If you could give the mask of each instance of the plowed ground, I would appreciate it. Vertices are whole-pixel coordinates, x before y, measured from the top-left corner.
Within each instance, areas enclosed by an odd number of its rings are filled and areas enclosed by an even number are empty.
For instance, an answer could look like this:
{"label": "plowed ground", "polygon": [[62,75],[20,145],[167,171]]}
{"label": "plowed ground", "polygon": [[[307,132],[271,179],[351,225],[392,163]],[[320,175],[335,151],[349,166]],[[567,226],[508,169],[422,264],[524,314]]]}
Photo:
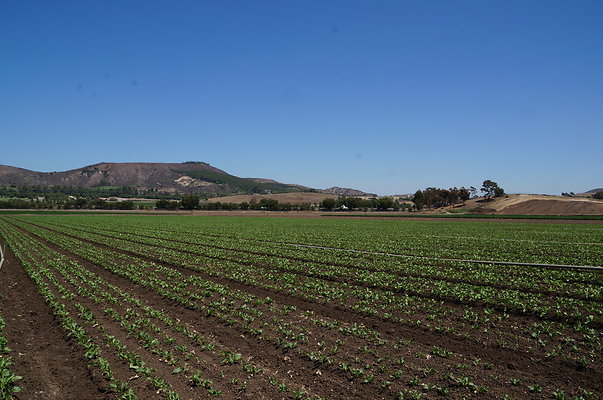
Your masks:
{"label": "plowed ground", "polygon": [[[297,391],[313,396],[332,399],[389,399],[421,393],[422,398],[501,398],[507,394],[511,398],[550,398],[554,388],[577,394],[586,389],[597,394],[603,391],[597,365],[581,369],[571,362],[547,358],[543,351],[521,344],[514,350],[492,344],[488,332],[476,331],[472,337],[461,337],[448,332],[438,332],[410,323],[397,323],[361,312],[352,312],[344,307],[289,295],[280,291],[242,283],[163,262],[151,252],[144,256],[88,240],[81,240],[81,246],[97,251],[109,250],[121,255],[136,258],[139,262],[152,261],[186,274],[198,276],[259,298],[270,297],[278,307],[289,307],[296,312],[285,314],[263,307],[262,321],[281,319],[303,325],[309,339],[306,348],[318,352],[324,350],[324,343],[343,343],[342,357],[355,367],[354,360],[361,356],[372,364],[367,369],[376,370],[383,355],[392,360],[400,359],[399,374],[386,384],[386,380],[359,382],[338,365],[314,361],[295,350],[250,334],[248,330],[182,304],[150,288],[134,284],[130,280],[17,225],[10,225],[31,239],[79,264],[105,282],[143,301],[144,305],[162,311],[172,319],[206,337],[219,348],[241,354],[244,360],[262,369],[262,380],[234,365],[224,364],[216,353],[204,351],[186,335],[173,333],[177,345],[192,349],[197,358],[187,360],[193,369],[201,369],[225,399],[246,398],[259,399],[294,398]],[[6,333],[12,348],[15,361],[14,371],[25,378],[20,384],[24,389],[16,398],[23,399],[111,399],[118,398],[97,370],[87,367],[88,362],[73,339],[67,336],[13,252],[9,250],[0,281],[0,309],[7,323]],[[89,330],[100,344],[106,334],[114,336],[143,356],[146,363],[184,399],[208,398],[208,392],[192,385],[187,375],[174,373],[174,367],[162,356],[150,351],[105,312],[105,307],[79,295],[76,300],[92,311],[104,331]],[[317,325],[304,315],[323,321],[362,325],[377,333],[387,343],[374,354],[360,350],[367,342],[363,339]],[[124,360],[108,351],[108,357],[117,375],[129,382],[139,399],[154,399],[163,397],[149,383],[137,375]],[[495,328],[513,333],[517,326],[543,321],[539,317],[512,315]],[[444,378],[446,372],[458,378],[469,374],[474,385],[456,383]],[[111,305],[117,314],[126,315],[131,306],[125,302]],[[445,357],[432,354],[434,347],[443,348],[452,353]],[[75,289],[69,281],[58,275],[59,282],[67,288]],[[458,320],[438,321],[450,327],[459,325]],[[437,392],[435,388],[449,388],[449,393]],[[446,307],[465,307],[448,301]],[[243,390],[241,384],[248,381],[247,387]],[[56,235],[62,235],[59,231],[50,230]]]}

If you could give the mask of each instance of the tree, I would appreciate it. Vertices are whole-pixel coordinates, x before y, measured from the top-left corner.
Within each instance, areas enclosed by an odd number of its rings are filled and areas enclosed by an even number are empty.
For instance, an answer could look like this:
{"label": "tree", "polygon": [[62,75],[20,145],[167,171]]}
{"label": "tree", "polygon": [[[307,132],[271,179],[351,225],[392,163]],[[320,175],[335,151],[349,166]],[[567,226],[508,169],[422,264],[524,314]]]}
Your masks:
{"label": "tree", "polygon": [[134,209],[134,202],[131,200],[126,200],[128,201],[124,201],[116,202],[114,205],[115,209],[122,210],[130,210]]}
{"label": "tree", "polygon": [[300,211],[310,211],[312,208],[312,204],[309,202],[302,202],[304,203],[300,203],[299,206]]}
{"label": "tree", "polygon": [[170,209],[172,210],[177,208],[178,207],[178,203],[174,201],[170,201],[166,199],[161,199],[156,202],[155,205],[157,209]]}
{"label": "tree", "polygon": [[417,190],[414,195],[412,200],[418,210],[422,209],[424,207],[425,201],[423,192],[421,190]]}
{"label": "tree", "polygon": [[329,211],[333,210],[336,206],[337,203],[335,199],[329,198],[325,198],[321,203],[321,207],[328,211]]}
{"label": "tree", "polygon": [[270,199],[262,198],[258,204],[261,210],[262,209],[263,209],[271,211],[277,211],[280,209],[278,201],[274,199]]}
{"label": "tree", "polygon": [[189,210],[192,210],[198,207],[199,203],[200,200],[198,196],[192,195],[184,195],[181,200],[181,204],[182,208]]}
{"label": "tree", "polygon": [[93,199],[89,204],[92,208],[99,209],[104,209],[106,206],[106,201],[102,199]]}
{"label": "tree", "polygon": [[447,189],[429,187],[422,191],[418,190],[413,196],[412,200],[417,209],[430,208],[436,208],[448,206],[464,202],[470,198],[470,190],[463,187],[459,188],[455,187]]}
{"label": "tree", "polygon": [[470,199],[470,191],[467,189],[463,187],[461,187],[458,191],[459,199],[464,202]]}
{"label": "tree", "polygon": [[381,197],[377,199],[376,206],[377,210],[384,211],[389,209],[390,208],[394,208],[395,203],[393,199],[390,197]]}
{"label": "tree", "polygon": [[341,201],[342,205],[346,206],[347,208],[351,210],[361,208],[363,200],[357,197],[344,197]]}
{"label": "tree", "polygon": [[504,195],[504,189],[501,188],[496,182],[489,180],[485,180],[483,183],[481,190],[487,198],[494,197],[500,197]]}
{"label": "tree", "polygon": [[603,199],[603,191],[600,191],[596,193],[593,196],[593,198],[598,199]]}
{"label": "tree", "polygon": [[74,203],[74,207],[77,209],[81,209],[86,207],[87,203],[87,201],[85,198],[79,197],[81,198],[77,198]]}

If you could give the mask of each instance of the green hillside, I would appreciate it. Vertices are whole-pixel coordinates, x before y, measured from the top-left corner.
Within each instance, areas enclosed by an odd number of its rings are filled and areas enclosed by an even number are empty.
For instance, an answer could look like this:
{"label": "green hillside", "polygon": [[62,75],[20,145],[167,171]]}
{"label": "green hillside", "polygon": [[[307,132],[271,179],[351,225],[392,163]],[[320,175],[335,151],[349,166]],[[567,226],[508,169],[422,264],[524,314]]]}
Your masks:
{"label": "green hillside", "polygon": [[227,185],[237,191],[245,193],[268,193],[266,192],[278,193],[293,192],[302,190],[293,186],[279,183],[266,183],[258,182],[248,179],[238,177],[225,173],[208,170],[192,170],[184,169],[182,170],[176,170],[176,172],[190,176],[191,178],[213,183]]}

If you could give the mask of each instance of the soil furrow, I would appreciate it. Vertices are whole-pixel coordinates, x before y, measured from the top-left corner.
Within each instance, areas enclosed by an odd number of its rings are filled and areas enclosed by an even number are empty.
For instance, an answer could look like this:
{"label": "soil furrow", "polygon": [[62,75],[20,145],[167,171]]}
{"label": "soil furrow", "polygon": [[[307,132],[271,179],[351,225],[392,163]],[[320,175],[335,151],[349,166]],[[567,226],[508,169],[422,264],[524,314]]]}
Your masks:
{"label": "soil furrow", "polygon": [[[53,244],[30,231],[25,234],[30,234],[50,248],[76,261],[81,265],[98,275],[107,282],[116,286],[136,297],[143,299],[150,306],[163,311],[184,323],[189,325],[201,334],[211,337],[223,346],[243,354],[275,374],[275,378],[291,380],[292,386],[306,387],[308,392],[329,398],[339,398],[343,394],[345,399],[349,396],[360,398],[375,398],[375,392],[369,386],[349,387],[344,383],[349,379],[340,370],[334,367],[321,367],[322,375],[316,374],[317,367],[314,363],[299,356],[296,352],[286,350],[267,342],[256,339],[243,330],[222,323],[212,318],[204,316],[197,311],[188,309],[177,302],[163,297],[154,291],[138,285],[134,285],[128,280],[88,261]],[[351,393],[351,389],[359,392]],[[332,379],[334,374],[338,379]]]}
{"label": "soil furrow", "polygon": [[[363,270],[369,272],[381,272],[404,278],[404,277],[419,278],[429,280],[447,282],[455,284],[460,283],[481,287],[486,287],[506,290],[510,290],[539,295],[551,296],[603,303],[603,299],[595,299],[576,294],[552,291],[543,289],[536,289],[504,284],[478,282],[471,280],[447,277],[441,277],[408,272],[394,271],[342,263],[327,262],[300,257],[280,255],[256,251],[229,248],[215,245],[190,242],[181,240],[166,238],[160,238],[148,235],[138,234],[129,232],[128,235],[151,239],[215,249],[262,256],[267,256],[276,258],[317,264],[321,265]],[[91,233],[113,239],[126,240],[133,243],[137,243],[147,245],[153,247],[162,248],[161,245],[117,237],[89,231],[79,227],[70,226],[69,228],[87,233]],[[203,255],[202,253],[181,249],[174,250],[194,255],[198,254]],[[116,233],[121,233],[107,228],[102,228],[101,230]],[[445,268],[454,268],[447,264],[440,265]],[[221,238],[217,235],[211,236]]]}
{"label": "soil furrow", "polygon": [[[189,273],[195,273],[204,278],[263,297],[269,296],[278,302],[283,304],[294,305],[303,309],[308,309],[325,316],[344,321],[361,323],[383,333],[385,339],[395,340],[401,338],[410,339],[419,343],[431,345],[435,344],[459,353],[473,355],[507,365],[509,369],[528,369],[544,377],[554,380],[557,373],[556,369],[560,367],[577,382],[586,387],[597,381],[596,373],[589,369],[579,372],[572,365],[561,360],[554,362],[534,359],[532,354],[481,345],[470,339],[466,339],[412,326],[404,325],[381,319],[350,312],[349,311],[294,298],[290,296],[235,282],[202,274],[183,267],[169,265],[172,267],[180,269]],[[139,255],[93,242],[89,244],[145,259]],[[150,259],[164,265],[170,264]],[[181,306],[176,306],[177,310],[182,310]],[[160,303],[167,300],[161,299]]]}
{"label": "soil furrow", "polygon": [[75,400],[88,399],[116,399],[115,394],[105,393],[106,384],[99,371],[87,369],[88,362],[83,356],[83,352],[73,340],[67,337],[65,332],[53,315],[49,307],[38,293],[37,288],[8,246],[5,255],[6,260],[1,271],[0,292],[4,296],[0,298],[0,306],[6,323],[5,332],[11,348],[14,363],[13,371],[24,378],[17,383],[23,390],[14,396],[18,399],[38,400],[61,399],[71,399]]}
{"label": "soil furrow", "polygon": [[[201,255],[218,261],[227,261],[239,263],[243,265],[258,267],[268,271],[274,270],[327,281],[337,283],[345,283],[382,292],[390,292],[404,295],[407,294],[418,297],[445,302],[448,306],[460,308],[464,306],[470,306],[478,308],[488,307],[500,312],[509,313],[526,320],[541,321],[553,321],[574,324],[580,320],[574,316],[541,315],[537,312],[524,312],[519,310],[509,309],[507,306],[498,304],[487,304],[481,301],[474,301],[468,300],[460,301],[456,298],[444,295],[412,291],[400,288],[385,288],[382,286],[365,283],[349,277],[345,278],[338,276],[326,276],[309,272],[288,269],[280,267],[268,265],[263,263],[256,263],[244,262],[223,257],[208,255]],[[83,238],[43,226],[32,224],[37,227],[46,230],[88,243],[116,251],[153,262],[160,263],[176,268],[182,268],[187,271],[196,271],[177,264],[171,263],[152,256],[144,256],[128,250],[115,248],[92,240]],[[121,240],[131,243],[147,245],[155,248],[162,249],[157,245],[150,245],[146,243],[132,240],[119,238]],[[174,250],[186,254],[197,255],[201,254],[184,250]],[[217,277],[211,277],[208,275],[202,277],[216,281]],[[591,323],[592,327],[600,328],[600,323]],[[99,235],[113,239],[117,238],[104,235]],[[235,282],[231,280],[224,280],[227,282]],[[239,282],[246,288],[247,285]]]}

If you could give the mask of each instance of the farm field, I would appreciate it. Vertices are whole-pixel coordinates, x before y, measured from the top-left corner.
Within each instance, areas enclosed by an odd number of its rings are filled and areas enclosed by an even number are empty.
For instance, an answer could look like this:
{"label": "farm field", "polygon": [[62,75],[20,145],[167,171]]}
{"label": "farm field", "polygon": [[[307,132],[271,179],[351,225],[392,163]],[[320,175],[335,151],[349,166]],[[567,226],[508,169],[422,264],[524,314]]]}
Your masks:
{"label": "farm field", "polygon": [[0,373],[23,379],[0,379],[0,399],[8,399],[14,384],[22,389],[12,395],[19,399],[443,399],[480,398],[503,399],[600,399],[602,391],[603,270],[520,265],[516,263],[603,267],[603,224],[440,220],[385,220],[195,216],[92,215],[0,215],[0,243],[7,242],[6,260],[0,271]]}

